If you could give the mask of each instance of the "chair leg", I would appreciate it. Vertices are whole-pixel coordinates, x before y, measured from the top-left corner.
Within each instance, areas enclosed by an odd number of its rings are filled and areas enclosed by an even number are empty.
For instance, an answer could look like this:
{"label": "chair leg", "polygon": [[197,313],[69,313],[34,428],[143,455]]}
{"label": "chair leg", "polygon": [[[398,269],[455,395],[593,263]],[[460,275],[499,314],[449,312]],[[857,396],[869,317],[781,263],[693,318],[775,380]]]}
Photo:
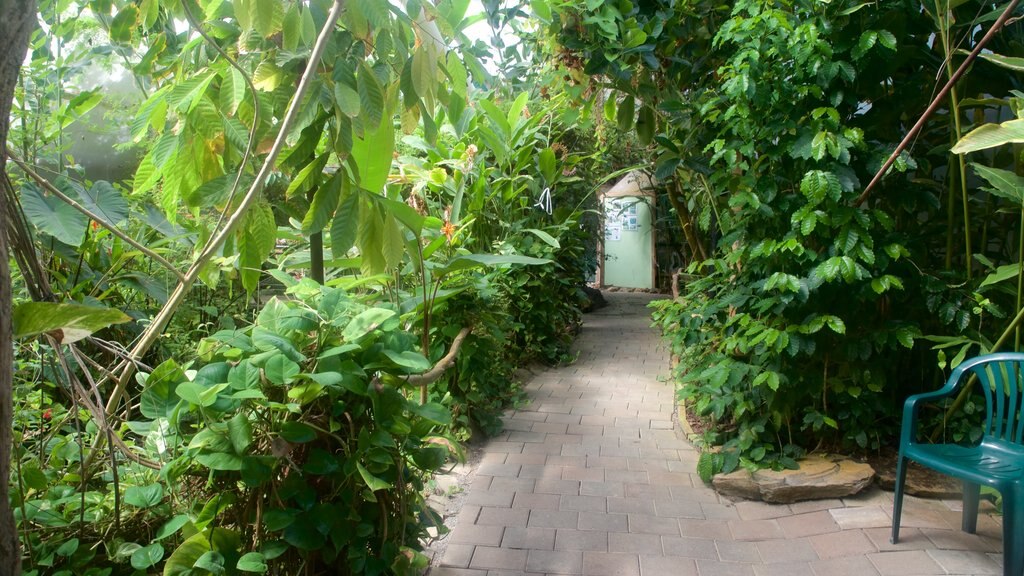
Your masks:
{"label": "chair leg", "polygon": [[1024,545],[1017,540],[1024,536],[1024,526],[1020,526],[1024,519],[1024,514],[1017,508],[1024,503],[1016,489],[1009,489],[1002,492],[1003,502],[1003,520],[1004,576],[1022,576],[1024,572]]}
{"label": "chair leg", "polygon": [[976,533],[978,511],[980,496],[980,485],[963,480],[963,504],[962,531],[972,534]]}
{"label": "chair leg", "polygon": [[895,482],[893,512],[892,516],[893,518],[891,540],[892,545],[898,543],[902,507],[903,501],[904,489],[909,461],[902,454],[898,457]]}

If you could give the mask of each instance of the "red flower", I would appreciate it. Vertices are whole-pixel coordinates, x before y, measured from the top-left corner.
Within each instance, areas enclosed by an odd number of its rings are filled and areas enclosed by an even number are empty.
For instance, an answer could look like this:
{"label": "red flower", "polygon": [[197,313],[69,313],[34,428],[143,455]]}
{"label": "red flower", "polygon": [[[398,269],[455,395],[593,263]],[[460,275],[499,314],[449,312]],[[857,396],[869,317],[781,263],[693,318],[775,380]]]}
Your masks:
{"label": "red flower", "polygon": [[50,420],[52,417],[52,409],[46,409],[42,414],[42,418],[45,420]]}

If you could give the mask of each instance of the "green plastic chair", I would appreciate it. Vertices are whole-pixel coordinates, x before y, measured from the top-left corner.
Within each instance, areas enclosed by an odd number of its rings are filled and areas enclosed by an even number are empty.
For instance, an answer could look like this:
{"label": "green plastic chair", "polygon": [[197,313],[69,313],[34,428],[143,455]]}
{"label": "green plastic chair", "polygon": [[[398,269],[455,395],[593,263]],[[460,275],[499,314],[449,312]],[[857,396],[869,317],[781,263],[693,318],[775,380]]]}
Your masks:
{"label": "green plastic chair", "polygon": [[[905,402],[897,467],[891,543],[898,543],[901,512],[907,469],[910,460],[963,481],[963,507],[962,530],[974,534],[976,530],[981,485],[992,487],[1002,494],[1003,517],[1004,576],[1022,576],[1024,572],[1024,500],[1024,400],[1024,353],[995,353],[966,360],[954,370],[946,384],[938,391],[910,396]],[[955,444],[923,444],[916,441],[918,426],[918,408],[920,404],[955,396],[973,381],[984,397],[986,409],[983,437],[979,445],[971,446]]]}

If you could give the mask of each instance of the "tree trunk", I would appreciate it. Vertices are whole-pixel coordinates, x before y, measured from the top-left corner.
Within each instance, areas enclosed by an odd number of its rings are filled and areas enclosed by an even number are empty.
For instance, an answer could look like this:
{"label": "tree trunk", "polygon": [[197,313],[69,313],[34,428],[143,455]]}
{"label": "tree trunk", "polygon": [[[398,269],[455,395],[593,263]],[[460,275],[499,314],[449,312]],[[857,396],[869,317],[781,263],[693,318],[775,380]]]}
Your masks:
{"label": "tree trunk", "polygon": [[[11,311],[12,301],[8,246],[4,234],[0,234],[0,576],[18,576],[21,572],[21,558],[17,533],[9,498],[10,464],[13,446],[12,423],[13,337],[11,323]],[[14,92],[20,68],[25,58],[29,34],[35,23],[35,0],[0,0],[0,147],[6,142],[10,125],[10,115]],[[6,166],[6,156],[0,152],[0,173],[4,173]],[[0,195],[0,202],[5,202],[6,195]],[[5,214],[7,210],[0,210],[0,214]],[[0,222],[5,227],[9,224]]]}

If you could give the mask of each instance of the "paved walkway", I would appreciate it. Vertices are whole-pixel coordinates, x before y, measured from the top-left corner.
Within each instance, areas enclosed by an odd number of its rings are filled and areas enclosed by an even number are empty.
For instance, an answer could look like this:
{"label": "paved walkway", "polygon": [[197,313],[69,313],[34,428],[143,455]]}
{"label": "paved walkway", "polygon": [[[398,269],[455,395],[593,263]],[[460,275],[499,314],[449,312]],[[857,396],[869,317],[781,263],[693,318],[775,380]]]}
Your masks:
{"label": "paved walkway", "polygon": [[505,432],[489,442],[440,562],[430,576],[501,576],[519,574],[622,576],[844,576],[935,574],[1001,574],[1001,530],[997,518],[982,514],[977,535],[960,533],[959,503],[906,498],[900,545],[888,544],[892,494],[875,489],[853,498],[775,505],[725,499],[703,484],[696,473],[697,452],[673,430],[673,385],[666,381],[669,361],[645,307],[651,295],[611,293],[609,307],[587,316],[577,347],[581,353],[576,364],[540,373],[527,386],[532,402],[507,416]]}

